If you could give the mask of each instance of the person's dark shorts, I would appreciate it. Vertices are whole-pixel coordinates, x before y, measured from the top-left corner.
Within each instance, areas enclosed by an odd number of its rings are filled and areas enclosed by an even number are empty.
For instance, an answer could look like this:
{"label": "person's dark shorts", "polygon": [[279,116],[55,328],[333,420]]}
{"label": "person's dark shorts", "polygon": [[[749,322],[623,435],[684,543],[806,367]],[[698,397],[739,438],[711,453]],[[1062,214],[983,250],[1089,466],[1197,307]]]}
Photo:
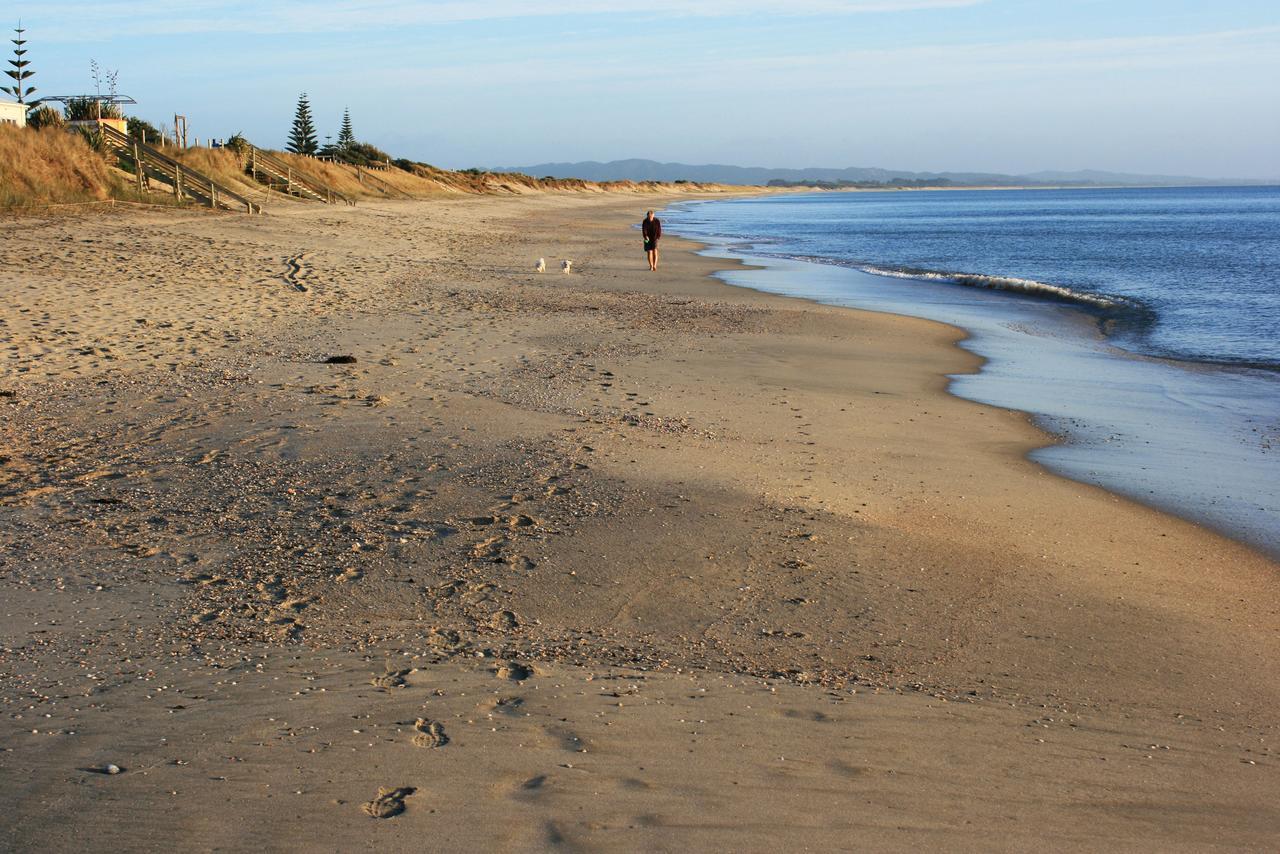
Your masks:
{"label": "person's dark shorts", "polygon": [[646,239],[644,242],[644,249],[646,252],[651,251],[656,247],[656,241]]}

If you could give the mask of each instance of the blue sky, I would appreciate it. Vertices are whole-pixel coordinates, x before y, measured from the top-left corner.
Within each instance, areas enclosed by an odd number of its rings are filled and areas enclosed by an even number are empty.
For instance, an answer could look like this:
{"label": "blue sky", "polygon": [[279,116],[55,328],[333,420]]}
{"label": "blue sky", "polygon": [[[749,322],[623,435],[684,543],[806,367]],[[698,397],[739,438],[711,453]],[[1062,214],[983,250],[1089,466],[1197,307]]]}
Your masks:
{"label": "blue sky", "polygon": [[399,155],[454,168],[629,157],[771,166],[878,166],[908,170],[1024,171],[1087,168],[1209,176],[1280,178],[1280,2],[1265,0],[708,0],[511,0],[424,2],[373,0],[226,2],[43,0],[0,6],[0,27],[22,15],[41,94],[90,92],[89,60],[119,71],[119,89],[139,100],[134,112],[158,124],[184,112],[193,134],[208,137],[242,132],[261,145],[282,146],[299,92],[308,91],[322,133],[336,135],[344,106],[350,108],[357,136]]}

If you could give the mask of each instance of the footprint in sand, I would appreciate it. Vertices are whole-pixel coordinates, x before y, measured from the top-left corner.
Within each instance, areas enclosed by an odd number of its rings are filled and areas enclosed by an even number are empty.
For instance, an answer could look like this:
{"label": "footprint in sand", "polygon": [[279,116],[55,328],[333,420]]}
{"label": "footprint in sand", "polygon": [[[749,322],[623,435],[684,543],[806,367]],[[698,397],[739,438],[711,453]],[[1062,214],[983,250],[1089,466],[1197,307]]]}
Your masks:
{"label": "footprint in sand", "polygon": [[459,633],[455,630],[433,627],[427,631],[426,639],[428,644],[434,648],[449,651],[455,650],[461,646],[463,642]]}
{"label": "footprint in sand", "polygon": [[531,678],[534,674],[533,669],[523,664],[513,661],[509,661],[501,664],[496,670],[496,674],[499,678],[508,679],[515,681],[523,681]]}
{"label": "footprint in sand", "polygon": [[540,774],[514,784],[509,793],[510,797],[516,800],[529,802],[537,800],[549,794],[549,790],[554,790],[551,777],[547,774]]}
{"label": "footprint in sand", "polygon": [[363,811],[374,818],[384,819],[393,817],[405,811],[404,799],[417,791],[415,787],[400,787],[396,788],[380,787],[376,797],[362,806]]}
{"label": "footprint in sand", "polygon": [[482,713],[499,713],[514,716],[524,714],[521,710],[525,702],[522,697],[514,696],[491,698],[478,704],[477,710]]}
{"label": "footprint in sand", "polygon": [[494,613],[489,619],[489,623],[492,628],[503,631],[508,631],[517,628],[519,624],[518,618],[513,611],[503,610]]}
{"label": "footprint in sand", "polygon": [[562,727],[554,726],[544,728],[546,733],[561,749],[578,753],[586,753],[588,748],[584,739],[574,732]]}
{"label": "footprint in sand", "polygon": [[187,577],[187,582],[204,586],[217,586],[224,585],[228,583],[227,579],[206,573],[197,573]]}
{"label": "footprint in sand", "polygon": [[371,680],[371,684],[378,688],[387,689],[404,686],[407,683],[405,677],[411,672],[410,669],[393,669],[389,664],[386,673],[376,676]]}
{"label": "footprint in sand", "polygon": [[285,601],[287,597],[286,589],[274,578],[257,584],[256,589],[263,594],[264,598],[273,603],[279,603]]}
{"label": "footprint in sand", "polygon": [[501,534],[484,540],[474,546],[471,551],[471,556],[476,559],[497,562],[501,562],[503,554],[503,549],[507,542],[507,538]]}
{"label": "footprint in sand", "polygon": [[441,748],[449,742],[449,738],[445,732],[443,726],[440,722],[420,718],[415,721],[414,729],[418,732],[413,738],[413,744],[418,747],[427,748]]}

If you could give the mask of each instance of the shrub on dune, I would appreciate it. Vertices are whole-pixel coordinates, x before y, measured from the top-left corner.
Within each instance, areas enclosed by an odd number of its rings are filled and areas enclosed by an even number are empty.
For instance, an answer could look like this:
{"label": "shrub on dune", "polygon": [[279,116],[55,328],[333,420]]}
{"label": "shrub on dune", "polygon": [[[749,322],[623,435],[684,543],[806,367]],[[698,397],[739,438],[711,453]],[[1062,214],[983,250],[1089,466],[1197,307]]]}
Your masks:
{"label": "shrub on dune", "polygon": [[27,126],[35,129],[53,128],[58,129],[65,127],[66,122],[61,112],[57,109],[46,105],[42,105],[30,111],[27,116]]}

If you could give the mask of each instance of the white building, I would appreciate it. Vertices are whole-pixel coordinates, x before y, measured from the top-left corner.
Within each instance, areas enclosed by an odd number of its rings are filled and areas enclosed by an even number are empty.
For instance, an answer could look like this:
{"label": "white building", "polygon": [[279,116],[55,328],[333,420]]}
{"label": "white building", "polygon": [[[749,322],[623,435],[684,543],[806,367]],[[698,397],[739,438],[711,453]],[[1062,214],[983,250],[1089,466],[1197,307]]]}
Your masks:
{"label": "white building", "polygon": [[9,101],[0,100],[0,124],[10,124],[25,128],[26,122],[27,105]]}

